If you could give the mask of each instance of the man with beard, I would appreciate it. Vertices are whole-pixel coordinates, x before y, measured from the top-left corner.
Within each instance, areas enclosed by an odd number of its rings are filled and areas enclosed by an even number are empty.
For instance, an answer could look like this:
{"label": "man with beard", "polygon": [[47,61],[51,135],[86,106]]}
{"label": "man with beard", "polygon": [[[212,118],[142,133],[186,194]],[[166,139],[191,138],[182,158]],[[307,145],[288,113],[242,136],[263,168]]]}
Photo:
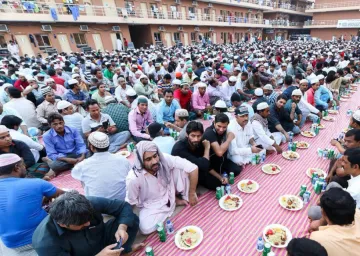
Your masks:
{"label": "man with beard", "polygon": [[189,84],[184,82],[183,81],[180,85],[180,88],[176,89],[174,92],[174,98],[179,101],[180,105],[182,109],[189,109],[190,107],[190,103],[192,95],[192,93],[189,87]]}
{"label": "man with beard", "polygon": [[284,107],[285,109],[289,114],[292,120],[293,127],[292,129],[293,133],[297,134],[301,132],[300,127],[299,129],[302,119],[302,113],[298,105],[302,97],[302,93],[300,89],[297,89],[292,92],[291,97],[286,103]]}
{"label": "man with beard", "polygon": [[144,75],[142,75],[139,80],[139,82],[135,84],[133,88],[136,92],[138,96],[144,95],[144,96],[148,97],[148,98],[158,102],[158,96],[156,92],[155,94],[155,89],[148,81],[148,77]]}
{"label": "man with beard", "polygon": [[165,126],[174,130],[181,133],[179,135],[179,140],[184,139],[186,136],[186,127],[188,124],[189,118],[189,114],[187,110],[185,109],[177,109],[175,112],[175,121],[173,124],[169,122],[164,122]]}
{"label": "man with beard", "polygon": [[319,118],[323,118],[322,117],[321,111],[320,111],[309,103],[307,101],[306,96],[306,92],[308,89],[308,80],[304,79],[300,81],[299,86],[301,93],[302,93],[300,103],[299,101],[298,106],[302,113],[302,118],[301,122],[299,126],[301,129],[304,125],[307,118],[308,119],[313,122],[317,122]]}
{"label": "man with beard", "polygon": [[0,154],[0,191],[3,191],[0,195],[0,226],[0,248],[2,248],[2,255],[24,255],[33,256],[37,255],[31,244],[33,234],[36,228],[47,215],[46,211],[42,207],[44,197],[51,199],[63,193],[63,191],[55,187],[50,183],[40,179],[25,179],[26,175],[26,167],[24,161],[16,154],[10,153]]}
{"label": "man with beard", "polygon": [[263,86],[263,85],[260,80],[259,72],[257,68],[254,68],[252,72],[253,75],[247,80],[245,85],[246,89],[246,93],[248,94],[252,94],[253,95],[256,88],[259,88]]}
{"label": "man with beard", "polygon": [[158,148],[155,143],[148,141],[141,141],[136,146],[136,152],[133,169],[129,173],[126,180],[126,185],[127,189],[126,200],[131,205],[136,206],[140,209],[139,213],[140,223],[140,231],[144,234],[150,234],[156,230],[156,224],[164,221],[173,214],[176,205],[187,205],[189,202],[193,207],[198,201],[196,193],[196,188],[198,181],[198,167],[187,160],[176,156],[172,156],[167,154],[163,154]]}
{"label": "man with beard", "polygon": [[227,132],[227,128],[229,124],[229,117],[225,113],[221,113],[216,115],[213,124],[205,130],[203,137],[204,140],[208,140],[211,146],[210,151],[210,170],[207,176],[205,181],[203,181],[205,187],[209,189],[214,190],[219,186],[228,184],[228,178],[223,178],[222,173],[228,173],[233,172],[235,176],[239,175],[242,169],[242,168],[229,159],[227,157],[228,149],[231,142],[236,136],[231,132]]}
{"label": "man with beard", "polygon": [[270,104],[270,105],[275,103],[279,94],[274,90],[272,85],[270,84],[266,84],[263,88],[263,92],[264,96],[267,100],[268,104]]}

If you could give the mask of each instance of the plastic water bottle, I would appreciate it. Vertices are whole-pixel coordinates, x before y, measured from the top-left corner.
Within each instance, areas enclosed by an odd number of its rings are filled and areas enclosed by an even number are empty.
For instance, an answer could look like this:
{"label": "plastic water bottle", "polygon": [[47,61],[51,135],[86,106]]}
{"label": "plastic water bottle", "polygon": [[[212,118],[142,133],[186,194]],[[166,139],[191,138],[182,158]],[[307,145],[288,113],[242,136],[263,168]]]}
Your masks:
{"label": "plastic water bottle", "polygon": [[264,242],[262,237],[259,237],[257,241],[257,244],[256,249],[258,252],[262,252],[264,249]]}
{"label": "plastic water bottle", "polygon": [[266,153],[263,152],[260,156],[260,163],[264,163],[266,158]]}
{"label": "plastic water bottle", "polygon": [[170,234],[174,233],[174,227],[171,221],[169,220],[167,220],[166,225],[167,234]]}

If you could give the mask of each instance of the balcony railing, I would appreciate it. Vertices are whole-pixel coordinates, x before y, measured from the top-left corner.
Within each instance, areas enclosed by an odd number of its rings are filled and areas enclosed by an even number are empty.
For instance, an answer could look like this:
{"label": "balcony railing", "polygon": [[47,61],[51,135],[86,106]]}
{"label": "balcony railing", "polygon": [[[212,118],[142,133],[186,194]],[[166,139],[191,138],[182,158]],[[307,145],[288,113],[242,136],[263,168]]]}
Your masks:
{"label": "balcony railing", "polygon": [[360,6],[360,1],[348,1],[342,2],[344,1],[340,1],[338,2],[326,3],[316,4],[316,3],[307,7],[307,10],[316,9],[324,9],[331,8],[348,7],[353,7]]}
{"label": "balcony railing", "polygon": [[277,4],[275,1],[273,4],[274,9],[275,8],[285,9],[289,10],[301,12],[305,12],[306,8],[307,7],[302,7],[294,5],[292,5],[288,3],[283,3]]}
{"label": "balcony railing", "polygon": [[270,24],[273,26],[282,26],[295,27],[299,27],[299,26],[301,27],[305,24],[302,22],[292,22],[288,20],[270,20]]}
{"label": "balcony railing", "polygon": [[328,26],[337,25],[338,21],[336,20],[308,20],[310,21],[305,21],[304,25],[307,26],[322,26],[320,25]]}

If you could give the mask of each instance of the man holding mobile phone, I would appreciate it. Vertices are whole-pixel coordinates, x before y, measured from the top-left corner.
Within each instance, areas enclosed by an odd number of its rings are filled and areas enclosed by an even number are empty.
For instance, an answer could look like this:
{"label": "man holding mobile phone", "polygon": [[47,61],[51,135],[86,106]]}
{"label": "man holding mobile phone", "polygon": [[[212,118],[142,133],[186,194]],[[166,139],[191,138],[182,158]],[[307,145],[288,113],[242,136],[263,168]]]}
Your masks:
{"label": "man holding mobile phone", "polygon": [[247,164],[251,162],[252,154],[256,154],[261,152],[263,147],[260,145],[256,145],[254,138],[253,129],[251,123],[249,123],[249,114],[247,106],[241,106],[235,109],[235,119],[232,119],[228,127],[228,131],[234,133],[236,138],[232,140],[229,146],[228,155],[229,159],[235,163],[239,165],[243,165]]}

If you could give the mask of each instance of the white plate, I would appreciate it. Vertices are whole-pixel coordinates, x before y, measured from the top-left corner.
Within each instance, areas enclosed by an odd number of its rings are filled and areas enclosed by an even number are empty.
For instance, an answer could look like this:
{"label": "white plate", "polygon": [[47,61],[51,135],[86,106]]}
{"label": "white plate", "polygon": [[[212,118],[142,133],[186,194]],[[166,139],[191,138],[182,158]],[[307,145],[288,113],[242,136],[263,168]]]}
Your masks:
{"label": "white plate", "polygon": [[317,170],[317,173],[322,172],[322,174],[325,176],[321,177],[325,179],[327,177],[327,173],[323,170],[320,168],[308,168],[306,171],[306,175],[310,178],[312,178],[312,175],[310,171],[312,169]]}
{"label": "white plate", "polygon": [[[282,156],[286,159],[292,161],[296,160],[300,158],[300,155],[296,152],[290,151],[286,151],[282,153]],[[287,155],[288,152],[291,152],[295,154],[296,156],[297,154],[297,158],[293,159],[290,159]]]}
{"label": "white plate", "polygon": [[[185,250],[190,250],[195,248],[202,242],[203,238],[203,232],[199,227],[195,226],[187,226],[182,228],[176,233],[176,235],[174,237],[175,241],[175,245],[180,249]],[[187,229],[192,229],[196,231],[196,232],[200,234],[200,237],[198,241],[193,246],[189,247],[185,247],[181,246],[181,245],[178,240],[179,240],[180,236],[181,233]]]}
{"label": "white plate", "polygon": [[[259,189],[259,185],[256,181],[247,179],[243,180],[241,180],[238,184],[237,186],[238,188],[241,192],[249,194],[254,193]],[[241,185],[241,184],[246,183],[248,183],[250,180],[254,185],[255,183],[255,188],[254,190],[249,192],[247,191],[242,190]]]}
{"label": "white plate", "polygon": [[[298,197],[294,195],[284,195],[279,197],[279,203],[281,206],[282,207],[287,210],[292,211],[298,211],[302,209],[303,207],[303,201]],[[299,208],[294,209],[290,209],[286,208],[286,207],[282,201],[282,200],[284,197],[287,201],[287,197],[288,198],[291,197],[297,198],[299,204]]]}
{"label": "white plate", "polygon": [[[301,132],[301,135],[305,137],[308,137],[308,138],[314,138],[316,136],[314,133],[310,132],[310,133],[312,133],[313,136],[304,133],[304,131]],[[309,132],[309,131],[308,131]]]}
{"label": "white plate", "polygon": [[[267,174],[273,175],[277,174],[281,172],[281,167],[279,165],[273,164],[266,164],[262,166],[262,171]],[[265,168],[266,166],[270,166],[269,165],[273,166],[277,166],[278,170],[277,170],[273,172],[269,172],[265,171],[264,167]]]}
{"label": "white plate", "polygon": [[[227,194],[225,195],[221,198],[220,197],[219,204],[219,205],[223,210],[228,211],[235,211],[239,209],[239,207],[240,209],[243,203],[242,199],[239,196],[232,194],[229,195]],[[240,198],[239,205],[237,208],[231,209],[227,209],[224,205],[225,198],[228,196]]]}
{"label": "white plate", "polygon": [[329,115],[330,114],[334,114],[334,115],[338,114],[338,110],[328,110]]}
{"label": "white plate", "polygon": [[[293,142],[297,144],[297,148],[300,149],[307,149],[311,146],[310,145],[308,142],[302,141],[298,142],[300,141],[295,141]],[[299,142],[303,142],[307,144],[307,147],[299,147],[298,143],[301,143]]]}
{"label": "white plate", "polygon": [[128,151],[120,151],[116,153],[116,154],[126,157],[126,158],[130,156],[130,152]]}
{"label": "white plate", "polygon": [[323,120],[328,121],[334,122],[336,119],[333,117],[330,116],[326,116],[322,118]]}
{"label": "white plate", "polygon": [[231,107],[229,109],[228,107],[228,112],[232,113],[235,112],[235,108]]}
{"label": "white plate", "polygon": [[327,127],[323,124],[321,124],[317,126],[319,129],[325,129]]}
{"label": "white plate", "polygon": [[[263,232],[263,236],[265,241],[271,244],[272,247],[281,248],[286,248],[288,244],[291,240],[292,239],[292,235],[289,229],[286,227],[282,225],[278,224],[271,224],[271,225],[266,226]],[[269,229],[273,229],[271,228],[280,228],[284,230],[286,232],[287,238],[284,245],[275,245],[269,241],[266,237],[266,234]]]}

